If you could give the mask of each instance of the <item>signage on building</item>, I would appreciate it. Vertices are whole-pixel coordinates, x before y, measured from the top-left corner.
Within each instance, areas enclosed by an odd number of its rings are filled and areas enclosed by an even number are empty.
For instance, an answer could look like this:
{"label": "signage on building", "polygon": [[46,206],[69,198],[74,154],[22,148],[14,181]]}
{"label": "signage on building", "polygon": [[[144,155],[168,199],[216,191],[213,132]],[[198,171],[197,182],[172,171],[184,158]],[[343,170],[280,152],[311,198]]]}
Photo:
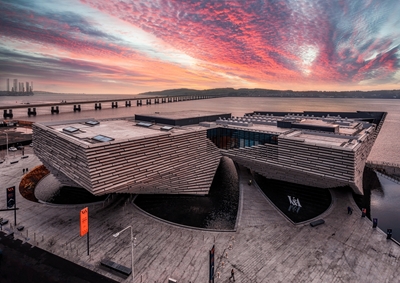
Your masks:
{"label": "signage on building", "polygon": [[290,205],[288,209],[288,211],[295,212],[297,213],[301,210],[299,209],[303,206],[301,206],[299,198],[294,197],[290,196],[288,196],[289,201]]}

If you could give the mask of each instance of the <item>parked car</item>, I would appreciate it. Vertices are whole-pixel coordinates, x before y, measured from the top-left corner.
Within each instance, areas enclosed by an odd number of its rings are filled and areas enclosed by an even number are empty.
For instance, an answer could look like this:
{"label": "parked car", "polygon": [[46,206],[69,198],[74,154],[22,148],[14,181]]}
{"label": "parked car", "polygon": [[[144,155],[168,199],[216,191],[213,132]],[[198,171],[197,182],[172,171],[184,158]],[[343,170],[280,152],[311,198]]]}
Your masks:
{"label": "parked car", "polygon": [[12,151],[17,151],[17,148],[13,147],[9,147],[9,149],[7,150]]}
{"label": "parked car", "polygon": [[20,145],[18,146],[17,147],[18,150],[23,150],[24,148],[24,146]]}
{"label": "parked car", "polygon": [[31,144],[28,146],[33,147],[33,143],[29,143]]}

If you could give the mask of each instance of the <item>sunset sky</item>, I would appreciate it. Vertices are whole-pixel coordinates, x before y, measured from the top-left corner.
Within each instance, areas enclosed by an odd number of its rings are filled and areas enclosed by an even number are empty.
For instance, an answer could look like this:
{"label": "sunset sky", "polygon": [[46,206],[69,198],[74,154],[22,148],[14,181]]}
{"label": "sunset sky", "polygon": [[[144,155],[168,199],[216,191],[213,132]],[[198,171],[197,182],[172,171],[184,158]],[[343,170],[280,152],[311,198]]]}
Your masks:
{"label": "sunset sky", "polygon": [[6,90],[6,79],[33,82],[35,90],[60,92],[131,94],[159,90],[181,88],[205,89],[226,87],[307,90],[355,90],[400,89],[400,0],[255,0],[188,0],[184,1],[152,0],[0,0],[0,90]]}

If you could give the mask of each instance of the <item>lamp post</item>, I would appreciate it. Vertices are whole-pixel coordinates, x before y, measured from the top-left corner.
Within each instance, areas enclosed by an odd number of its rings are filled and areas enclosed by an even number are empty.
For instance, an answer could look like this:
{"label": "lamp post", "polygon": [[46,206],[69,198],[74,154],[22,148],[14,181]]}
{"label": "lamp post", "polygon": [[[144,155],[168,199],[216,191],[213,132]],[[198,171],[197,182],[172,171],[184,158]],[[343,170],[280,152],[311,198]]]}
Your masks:
{"label": "lamp post", "polygon": [[128,226],[122,230],[112,235],[115,237],[117,237],[123,232],[129,228],[130,228],[131,234],[131,260],[132,278],[132,282],[134,282],[134,253],[133,255],[134,241],[137,239],[133,237],[133,233],[132,226]]}

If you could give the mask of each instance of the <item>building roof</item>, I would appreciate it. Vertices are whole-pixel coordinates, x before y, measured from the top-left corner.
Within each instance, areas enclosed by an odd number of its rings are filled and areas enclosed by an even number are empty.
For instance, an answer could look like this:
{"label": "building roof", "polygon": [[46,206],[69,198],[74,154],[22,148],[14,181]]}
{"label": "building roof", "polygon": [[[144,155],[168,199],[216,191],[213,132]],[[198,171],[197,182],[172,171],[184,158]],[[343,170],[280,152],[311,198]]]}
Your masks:
{"label": "building roof", "polygon": [[[46,126],[81,143],[91,146],[107,142],[120,142],[128,140],[142,139],[152,136],[171,135],[217,127],[222,127],[247,131],[254,131],[278,135],[281,138],[290,138],[325,146],[336,146],[351,149],[357,146],[357,140],[362,140],[364,136],[368,134],[370,127],[374,125],[367,122],[361,122],[356,119],[344,119],[336,117],[315,117],[294,115],[274,116],[256,114],[253,116],[247,115],[243,117],[233,117],[228,113],[204,111],[180,111],[178,112],[159,112],[143,115],[135,115],[136,121],[133,117],[101,120],[89,119],[70,121],[42,123]],[[300,130],[295,126],[288,128],[278,127],[278,121],[288,121],[294,125],[302,125]],[[328,131],[334,127],[335,132]]]}

